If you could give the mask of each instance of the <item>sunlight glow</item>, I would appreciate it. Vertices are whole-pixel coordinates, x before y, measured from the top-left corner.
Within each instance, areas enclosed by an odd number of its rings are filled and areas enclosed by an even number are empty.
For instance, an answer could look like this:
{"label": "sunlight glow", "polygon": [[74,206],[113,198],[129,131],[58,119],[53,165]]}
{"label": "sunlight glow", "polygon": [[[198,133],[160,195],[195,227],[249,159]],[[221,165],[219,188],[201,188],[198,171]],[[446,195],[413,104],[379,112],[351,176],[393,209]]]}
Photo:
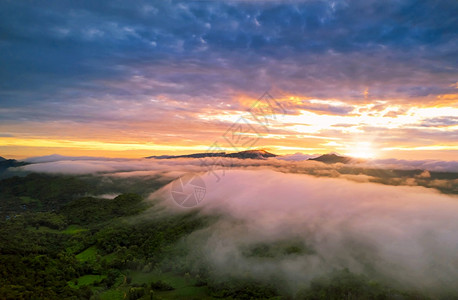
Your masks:
{"label": "sunlight glow", "polygon": [[348,147],[352,149],[350,151],[345,154],[347,155],[356,158],[368,159],[377,157],[376,156],[376,154],[370,142],[359,142],[350,147]]}

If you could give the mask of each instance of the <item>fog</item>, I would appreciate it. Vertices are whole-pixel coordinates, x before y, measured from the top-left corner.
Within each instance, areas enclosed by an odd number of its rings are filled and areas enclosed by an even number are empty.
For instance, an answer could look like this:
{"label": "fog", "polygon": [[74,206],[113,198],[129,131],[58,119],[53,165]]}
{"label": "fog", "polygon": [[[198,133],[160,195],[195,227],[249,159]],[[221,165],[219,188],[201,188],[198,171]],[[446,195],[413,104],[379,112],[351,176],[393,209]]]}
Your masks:
{"label": "fog", "polygon": [[357,160],[348,164],[336,163],[338,164],[329,165],[316,161],[306,160],[319,155],[310,155],[299,153],[281,156],[264,160],[227,158],[216,160],[211,158],[201,159],[186,158],[168,159],[136,159],[93,157],[83,156],[75,157],[55,155],[37,157],[33,157],[23,160],[31,164],[16,169],[27,171],[66,174],[82,174],[137,171],[166,171],[170,169],[174,170],[179,166],[180,170],[197,172],[207,170],[209,165],[215,163],[227,166],[246,167],[261,167],[266,166],[270,168],[283,168],[285,172],[295,172],[298,168],[305,169],[339,170],[344,167],[385,169],[410,170],[425,170],[441,172],[458,172],[458,161],[419,160],[378,159],[365,161]]}
{"label": "fog", "polygon": [[[132,178],[153,175],[167,182],[190,172],[201,177],[205,184],[205,195],[197,207],[183,208],[171,198],[171,182],[150,195],[148,200],[166,208],[163,212],[178,214],[195,210],[205,216],[218,216],[217,221],[208,227],[193,233],[180,243],[190,251],[183,261],[190,269],[209,268],[213,277],[222,280],[226,278],[256,279],[272,284],[292,295],[315,279],[346,269],[353,273],[365,275],[395,288],[419,291],[428,295],[441,295],[448,292],[458,294],[458,196],[441,193],[434,189],[416,185],[425,181],[431,186],[446,186],[452,191],[457,185],[458,179],[434,179],[427,168],[409,177],[393,178],[385,184],[373,183],[377,178],[363,173],[345,174],[341,171],[350,166],[339,164],[329,165],[315,161],[293,161],[276,159],[258,160],[229,159],[213,169],[198,159],[158,159],[123,160],[86,158],[77,160],[65,158],[56,161],[54,156],[51,160],[36,160],[36,163],[18,168],[25,171],[66,174],[94,174],[124,178]],[[158,214],[147,211],[143,217],[154,217]],[[400,163],[401,168],[418,163]],[[430,162],[430,166],[446,166]],[[392,160],[387,163],[396,165],[396,161]],[[259,255],[259,249],[267,253]]]}
{"label": "fog", "polygon": [[[256,278],[278,283],[293,293],[301,286],[315,278],[346,268],[356,274],[364,274],[393,286],[417,290],[432,294],[447,291],[458,292],[456,285],[458,278],[458,197],[445,195],[423,187],[390,186],[370,183],[358,183],[340,179],[312,177],[308,175],[288,174],[267,170],[229,170],[218,183],[210,174],[201,174],[206,184],[206,196],[197,208],[202,214],[224,216],[208,229],[195,233],[187,239],[188,245],[193,254],[186,259],[197,264],[209,264],[219,277],[231,277]],[[245,254],[247,250],[261,244],[276,244],[289,241],[303,245],[307,250],[289,255],[280,254],[262,258]],[[185,210],[172,200],[169,185],[151,195],[150,199],[161,199],[169,209],[178,212]]]}
{"label": "fog", "polygon": [[[224,170],[235,169],[264,170],[268,169],[288,173],[310,174],[316,176],[340,178],[357,182],[374,182],[392,185],[423,186],[437,189],[447,193],[458,193],[458,172],[453,173],[453,170],[458,169],[458,162],[428,161],[419,161],[391,160],[358,162],[347,164],[338,163],[334,164],[326,164],[318,161],[298,159],[305,155],[294,155],[262,160],[229,158],[219,159],[208,158],[204,159],[183,158],[169,159],[121,159],[97,157],[68,157],[55,155],[43,157],[38,157],[27,159],[31,164],[15,168],[9,168],[13,171],[38,172],[42,173],[84,175],[94,174],[124,177],[136,177],[159,176],[171,181],[187,172],[210,172],[216,177],[224,176]],[[397,173],[392,170],[410,170],[411,173]],[[435,172],[439,171],[449,173],[431,175],[430,171]]]}

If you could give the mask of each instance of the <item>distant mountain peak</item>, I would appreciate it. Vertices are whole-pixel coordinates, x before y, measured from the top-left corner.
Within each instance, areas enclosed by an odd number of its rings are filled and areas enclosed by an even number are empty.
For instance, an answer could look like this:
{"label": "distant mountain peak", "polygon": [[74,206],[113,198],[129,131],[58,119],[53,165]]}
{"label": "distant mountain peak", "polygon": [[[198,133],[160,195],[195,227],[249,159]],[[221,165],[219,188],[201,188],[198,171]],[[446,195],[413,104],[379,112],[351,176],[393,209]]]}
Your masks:
{"label": "distant mountain peak", "polygon": [[163,159],[186,158],[193,158],[216,157],[226,157],[230,158],[249,159],[266,159],[272,157],[276,157],[277,155],[269,152],[263,149],[257,149],[255,150],[247,150],[238,152],[230,153],[223,152],[209,153],[197,153],[185,155],[178,155],[176,156],[172,155],[150,156],[145,158],[149,159],[151,158],[158,159]]}
{"label": "distant mountain peak", "polygon": [[260,150],[249,150],[233,153],[228,154],[224,155],[227,157],[231,157],[244,159],[248,158],[255,159],[264,159],[272,157],[276,157],[277,155],[262,149],[258,149]]}
{"label": "distant mountain peak", "polygon": [[353,159],[349,157],[343,156],[338,155],[334,153],[328,153],[330,154],[325,154],[315,158],[310,158],[309,160],[319,161],[325,163],[331,164],[338,163],[348,163],[352,161]]}
{"label": "distant mountain peak", "polygon": [[0,156],[0,161],[5,161],[6,159],[5,158]]}

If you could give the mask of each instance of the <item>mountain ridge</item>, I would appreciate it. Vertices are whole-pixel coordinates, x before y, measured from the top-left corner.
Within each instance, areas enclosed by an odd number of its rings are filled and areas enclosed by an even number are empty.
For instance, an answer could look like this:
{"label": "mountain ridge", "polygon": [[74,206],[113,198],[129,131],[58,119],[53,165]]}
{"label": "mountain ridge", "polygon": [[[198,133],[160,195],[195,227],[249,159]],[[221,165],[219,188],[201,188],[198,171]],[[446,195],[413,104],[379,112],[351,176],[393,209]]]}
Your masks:
{"label": "mountain ridge", "polygon": [[4,157],[0,157],[0,173],[2,173],[11,167],[17,167],[21,166],[26,165],[29,163],[21,161],[20,161],[13,159],[5,159]]}
{"label": "mountain ridge", "polygon": [[265,150],[246,150],[238,152],[230,153],[223,152],[209,153],[198,153],[183,155],[168,155],[154,156],[144,157],[147,159],[165,159],[186,158],[194,158],[217,157],[237,158],[242,159],[266,159],[272,157],[277,157],[278,155],[269,152]]}
{"label": "mountain ridge", "polygon": [[[237,152],[229,153],[225,152],[201,153],[197,153],[181,155],[170,155],[152,156],[144,157],[147,159],[165,159],[188,158],[195,158],[218,157],[232,158],[247,159],[265,159],[273,157],[281,157],[281,155],[274,154],[262,149],[255,150],[248,150]],[[304,161],[307,160],[317,161],[329,164],[340,163],[349,163],[356,160],[350,157],[339,155],[335,153],[327,153],[329,154],[324,154],[317,157],[305,159]]]}
{"label": "mountain ridge", "polygon": [[341,156],[334,153],[329,153],[331,154],[324,154],[318,157],[312,158],[307,159],[309,160],[318,161],[329,164],[339,163],[343,163],[345,164],[350,162],[354,160],[353,158],[345,156]]}

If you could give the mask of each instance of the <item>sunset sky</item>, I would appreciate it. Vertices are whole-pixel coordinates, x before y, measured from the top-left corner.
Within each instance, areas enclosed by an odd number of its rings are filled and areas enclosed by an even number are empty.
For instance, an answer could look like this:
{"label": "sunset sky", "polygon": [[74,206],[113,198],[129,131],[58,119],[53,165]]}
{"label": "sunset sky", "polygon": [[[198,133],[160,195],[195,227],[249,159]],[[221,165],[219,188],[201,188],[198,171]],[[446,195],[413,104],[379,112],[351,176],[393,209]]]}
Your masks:
{"label": "sunset sky", "polygon": [[[0,157],[17,158],[54,154],[120,157],[140,157],[154,155],[191,153],[217,149],[231,151],[261,148],[280,154],[301,152],[310,154],[333,152],[365,158],[389,158],[458,160],[458,1],[390,1],[361,0],[355,1],[245,1],[0,1]],[[263,115],[248,110],[257,103],[261,103]],[[236,145],[242,139],[253,142]]]}

